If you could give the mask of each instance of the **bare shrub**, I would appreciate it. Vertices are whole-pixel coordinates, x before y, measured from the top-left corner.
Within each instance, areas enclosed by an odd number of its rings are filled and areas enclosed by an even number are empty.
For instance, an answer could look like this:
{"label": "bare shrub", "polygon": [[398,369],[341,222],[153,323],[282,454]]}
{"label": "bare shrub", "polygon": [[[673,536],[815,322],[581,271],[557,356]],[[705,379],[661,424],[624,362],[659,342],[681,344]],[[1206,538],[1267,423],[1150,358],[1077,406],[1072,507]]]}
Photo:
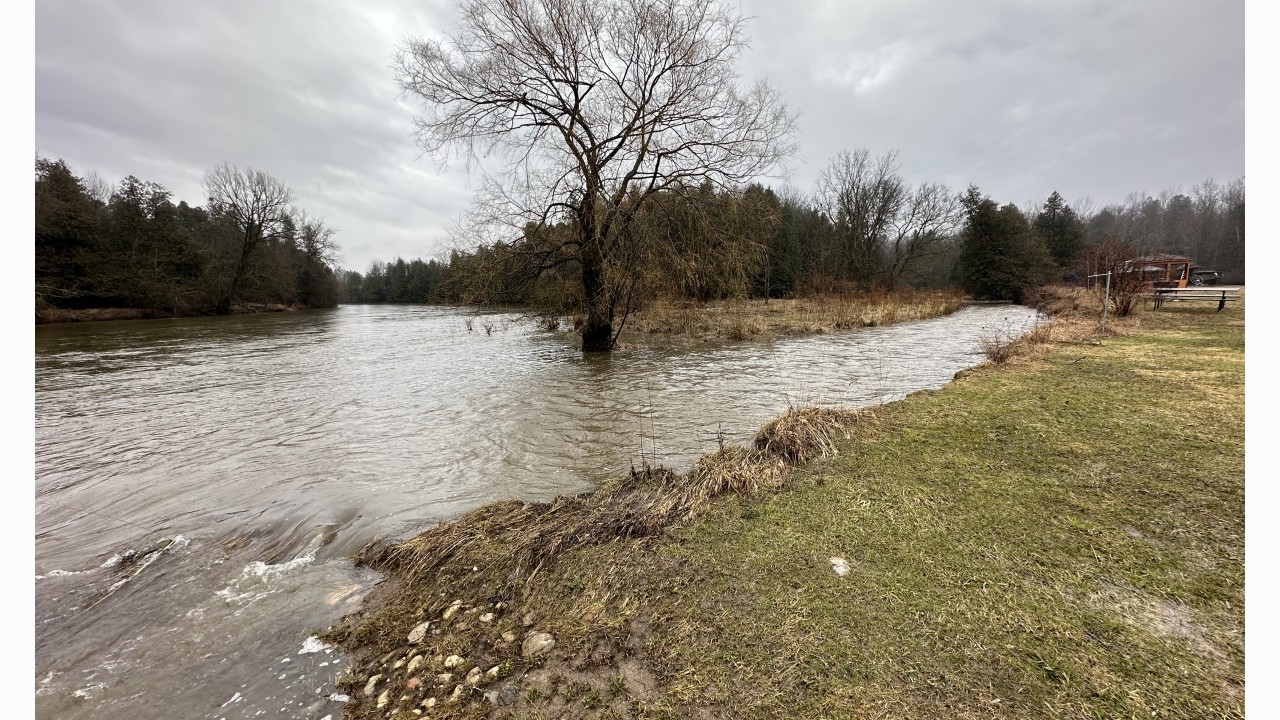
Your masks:
{"label": "bare shrub", "polygon": [[989,360],[997,364],[1002,364],[1008,361],[1013,355],[1011,342],[996,338],[980,338],[979,345],[982,351]]}
{"label": "bare shrub", "polygon": [[1055,334],[1055,321],[1043,321],[1037,323],[1025,336],[1026,340],[1033,344],[1047,344],[1053,342]]}
{"label": "bare shrub", "polygon": [[1117,317],[1126,317],[1132,314],[1142,296],[1148,292],[1148,285],[1143,279],[1140,272],[1125,272],[1113,273],[1110,291],[1111,312]]}
{"label": "bare shrub", "polygon": [[1016,352],[1015,346],[1017,338],[1015,331],[1007,325],[1001,328],[986,328],[978,340],[978,347],[988,360],[996,364],[1003,364],[1015,356]]}
{"label": "bare shrub", "polygon": [[[1110,239],[1087,247],[1081,254],[1078,264],[1088,273],[1094,275],[1110,273],[1110,310],[1117,317],[1127,317],[1133,312],[1142,296],[1149,291],[1150,284],[1144,279],[1142,270],[1131,262],[1139,255],[1132,245]],[[1100,297],[1106,292],[1107,282],[1105,277],[1094,278],[1093,287]]]}

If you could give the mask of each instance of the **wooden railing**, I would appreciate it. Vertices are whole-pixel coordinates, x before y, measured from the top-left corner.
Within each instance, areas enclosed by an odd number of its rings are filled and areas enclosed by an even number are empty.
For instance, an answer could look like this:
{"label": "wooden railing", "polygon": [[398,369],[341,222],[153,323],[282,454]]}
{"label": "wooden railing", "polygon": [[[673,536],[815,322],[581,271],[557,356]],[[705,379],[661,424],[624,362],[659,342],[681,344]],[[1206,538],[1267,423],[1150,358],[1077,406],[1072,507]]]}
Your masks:
{"label": "wooden railing", "polygon": [[1166,302],[1206,301],[1218,303],[1218,313],[1224,308],[1226,303],[1240,300],[1240,292],[1238,288],[1217,288],[1195,287],[1193,288],[1157,288],[1145,296],[1153,301],[1153,309],[1158,309]]}

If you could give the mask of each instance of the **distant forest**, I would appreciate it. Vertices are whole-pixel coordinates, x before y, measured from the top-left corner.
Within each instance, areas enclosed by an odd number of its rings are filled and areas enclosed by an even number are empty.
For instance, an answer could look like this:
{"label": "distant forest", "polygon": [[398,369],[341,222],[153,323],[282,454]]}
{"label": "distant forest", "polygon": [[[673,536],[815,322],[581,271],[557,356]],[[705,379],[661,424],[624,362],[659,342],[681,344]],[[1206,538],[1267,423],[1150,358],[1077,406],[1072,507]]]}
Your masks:
{"label": "distant forest", "polygon": [[49,309],[135,308],[153,315],[224,314],[249,304],[329,308],[338,305],[341,288],[335,263],[337,250],[331,229],[294,206],[288,188],[265,173],[222,165],[210,169],[205,178],[207,205],[192,207],[185,200],[174,204],[172,195],[164,186],[129,175],[113,187],[92,172],[86,177],[76,176],[64,161],[38,157],[35,166],[35,298],[37,317]]}
{"label": "distant forest", "polygon": [[[1223,272],[1222,282],[1243,283],[1245,262],[1245,180],[1222,185],[1207,181],[1186,192],[1172,188],[1155,197],[1134,193],[1125,202],[1095,209],[1087,203],[1070,205],[1056,191],[1032,208],[998,203],[973,186],[961,193],[937,183],[907,184],[892,153],[875,158],[866,149],[834,157],[811,193],[781,192],[755,184],[737,191],[695,186],[665,192],[636,209],[625,246],[632,249],[616,269],[629,275],[620,307],[627,311],[655,298],[700,301],[881,289],[961,287],[980,298],[1019,300],[1027,289],[1096,271],[1098,258],[1166,253],[1191,256],[1198,265]],[[288,189],[265,173],[218,165],[205,175],[206,205],[177,204],[162,185],[130,176],[111,186],[93,173],[80,178],[61,160],[38,158],[35,167],[35,309],[134,308],[156,315],[217,314],[254,304],[329,308],[341,303],[518,303],[548,312],[571,313],[582,306],[579,264],[566,248],[574,241],[570,226],[553,220],[528,224],[508,242],[482,244],[441,259],[376,262],[364,273],[338,269],[332,230],[293,205]]]}
{"label": "distant forest", "polygon": [[[1098,268],[1098,258],[1166,253],[1190,256],[1200,266],[1223,272],[1223,282],[1243,283],[1245,261],[1245,187],[1243,178],[1224,185],[1208,180],[1187,192],[1172,188],[1155,197],[1134,193],[1125,202],[1094,209],[1088,202],[1071,205],[1055,191],[1033,208],[997,203],[972,186],[962,193],[931,182],[912,187],[901,177],[894,153],[875,158],[865,149],[835,157],[811,194],[781,193],[756,184],[734,192],[701,186],[666,193],[636,212],[634,252],[624,267],[640,280],[628,285],[628,307],[655,297],[700,301],[737,297],[763,298],[877,288],[962,287],[980,298],[1018,300],[1027,289],[1052,281],[1081,280]],[[572,237],[568,227],[552,222],[528,225],[512,240],[454,252],[446,259],[376,262],[365,272],[342,272],[344,303],[515,303],[568,313],[580,305],[579,267],[564,249]]]}

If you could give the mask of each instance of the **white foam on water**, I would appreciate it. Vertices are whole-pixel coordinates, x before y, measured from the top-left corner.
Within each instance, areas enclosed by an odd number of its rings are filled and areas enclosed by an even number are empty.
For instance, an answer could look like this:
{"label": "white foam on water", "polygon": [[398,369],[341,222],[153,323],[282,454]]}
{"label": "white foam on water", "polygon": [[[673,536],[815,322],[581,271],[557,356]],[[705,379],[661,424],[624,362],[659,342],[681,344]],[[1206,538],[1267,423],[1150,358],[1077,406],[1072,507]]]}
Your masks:
{"label": "white foam on water", "polygon": [[236,692],[229,700],[223,703],[220,707],[224,708],[233,703],[241,701],[242,699],[241,693]]}
{"label": "white foam on water", "polygon": [[83,699],[90,699],[95,691],[106,689],[106,684],[99,682],[100,683],[95,683],[73,692],[72,696]]}
{"label": "white foam on water", "polygon": [[242,576],[268,577],[285,573],[296,568],[304,566],[313,562],[315,558],[314,553],[309,553],[283,563],[273,565],[258,561],[254,561],[248,564],[242,572]]}
{"label": "white foam on water", "polygon": [[[138,576],[160,557],[167,552],[187,547],[191,542],[180,533],[162,547],[147,554],[137,569],[115,583],[108,589],[107,594],[112,593]],[[165,542],[162,537],[161,542]]]}
{"label": "white foam on water", "polygon": [[304,642],[302,647],[297,654],[311,654],[323,651],[327,652],[331,650],[332,646],[322,641],[317,637],[313,635],[308,637]]}
{"label": "white foam on water", "polygon": [[55,676],[55,671],[51,670],[45,678],[41,680],[35,694],[38,696],[45,694],[54,690],[48,684],[52,681]]}
{"label": "white foam on water", "polygon": [[249,562],[242,570],[240,576],[226,587],[216,592],[217,596],[225,600],[228,604],[241,605],[248,605],[258,600],[270,596],[280,589],[273,584],[274,579],[289,572],[313,563],[315,559],[314,551],[285,562],[273,565],[260,561]]}
{"label": "white foam on water", "polygon": [[50,578],[62,577],[86,574],[91,571],[71,571],[56,569],[44,574],[39,574],[35,575],[35,580],[42,580]]}
{"label": "white foam on water", "polygon": [[[133,550],[123,554],[117,553],[112,555],[98,566],[89,570],[73,571],[58,569],[34,576],[36,580],[87,574],[97,569],[107,569],[119,566],[124,561],[125,557],[135,554]],[[148,553],[143,557],[142,564],[130,577],[143,569],[163,553],[170,551],[175,551],[189,546],[191,540],[180,534],[161,547]],[[113,585],[111,591],[127,582],[129,577]],[[165,544],[165,539],[161,538],[160,542]]]}

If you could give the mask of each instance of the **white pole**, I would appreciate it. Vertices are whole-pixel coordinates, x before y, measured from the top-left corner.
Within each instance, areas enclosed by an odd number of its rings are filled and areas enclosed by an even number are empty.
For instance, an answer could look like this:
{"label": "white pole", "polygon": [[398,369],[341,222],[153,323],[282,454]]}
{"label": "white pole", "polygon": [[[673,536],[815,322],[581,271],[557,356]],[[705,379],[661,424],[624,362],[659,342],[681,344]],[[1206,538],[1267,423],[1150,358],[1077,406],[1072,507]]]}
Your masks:
{"label": "white pole", "polygon": [[1106,275],[1106,282],[1104,298],[1104,303],[1102,311],[1102,318],[1101,331],[1105,334],[1108,313],[1111,271],[1104,273],[1088,275],[1090,279]]}
{"label": "white pole", "polygon": [[1109,270],[1106,274],[1106,288],[1104,298],[1104,305],[1102,315],[1101,331],[1105,335],[1107,321],[1109,301],[1109,291],[1110,285],[1111,273]]}

